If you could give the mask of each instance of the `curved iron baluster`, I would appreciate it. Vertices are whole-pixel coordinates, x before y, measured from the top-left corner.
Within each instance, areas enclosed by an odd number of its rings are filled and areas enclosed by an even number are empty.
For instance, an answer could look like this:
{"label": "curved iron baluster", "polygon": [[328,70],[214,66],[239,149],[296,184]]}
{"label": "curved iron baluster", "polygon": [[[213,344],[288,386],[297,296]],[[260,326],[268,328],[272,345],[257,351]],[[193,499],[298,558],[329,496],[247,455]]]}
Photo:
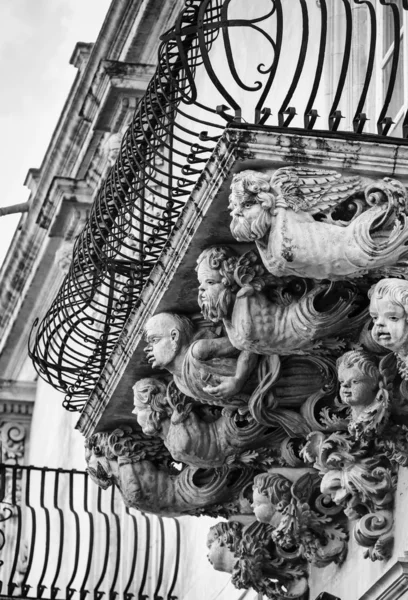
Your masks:
{"label": "curved iron baluster", "polygon": [[309,99],[304,112],[304,127],[312,130],[318,117],[318,110],[313,108],[317,93],[319,89],[322,75],[325,56],[325,52],[327,37],[327,9],[326,0],[320,0],[321,18],[321,25],[318,58],[315,77],[313,83]]}
{"label": "curved iron baluster", "polygon": [[162,596],[159,595],[160,589],[162,585],[163,581],[164,568],[165,548],[165,535],[163,521],[162,517],[158,516],[157,517],[159,525],[161,542],[160,547],[160,553],[159,566],[157,576],[157,581],[156,586],[153,597],[153,600],[162,600]]}
{"label": "curved iron baluster", "polygon": [[121,547],[121,526],[119,517],[115,509],[115,498],[116,490],[115,486],[112,486],[111,503],[110,510],[115,522],[116,530],[117,547],[116,554],[116,558],[115,563],[114,572],[109,590],[109,599],[113,600],[117,594],[115,587],[117,583],[119,571],[122,548]]}
{"label": "curved iron baluster", "polygon": [[173,522],[175,523],[176,531],[176,551],[174,571],[173,579],[168,592],[168,600],[177,600],[177,596],[173,595],[174,591],[178,578],[180,562],[181,544],[180,526],[179,522],[177,518],[173,518]]}
{"label": "curved iron baluster", "polygon": [[[29,509],[31,517],[31,535],[30,548],[28,556],[27,567],[21,583],[22,596],[25,597],[28,595],[31,586],[27,584],[28,579],[30,575],[33,563],[34,553],[36,538],[37,526],[35,509],[30,503],[30,484],[32,471],[35,470],[31,467],[29,465],[26,469],[27,478],[26,476],[25,502],[25,506]],[[9,592],[9,595],[12,595],[12,592]]]}
{"label": "curved iron baluster", "polygon": [[[300,80],[305,62],[309,35],[309,20],[306,0],[299,0],[302,13],[302,39],[296,69],[291,84],[284,100],[278,112],[278,122],[280,127],[287,127],[296,115],[296,111],[295,107],[289,107],[289,104]],[[284,117],[285,114],[289,114],[287,118]]]}
{"label": "curved iron baluster", "polygon": [[94,532],[94,519],[92,511],[88,507],[88,500],[89,502],[88,493],[89,495],[88,488],[89,478],[88,473],[84,473],[83,505],[84,513],[88,516],[89,522],[89,540],[88,553],[84,575],[82,583],[79,589],[80,599],[84,599],[89,592],[86,588],[86,586],[89,576],[92,560],[92,553],[94,546],[94,541],[95,537]]}
{"label": "curved iron baluster", "polygon": [[56,565],[54,576],[52,580],[50,588],[51,592],[51,599],[54,600],[57,596],[60,589],[57,585],[61,569],[64,544],[65,531],[64,524],[64,513],[59,504],[59,487],[61,470],[56,470],[55,474],[53,498],[53,507],[57,512],[59,521],[58,544],[58,549]]}
{"label": "curved iron baluster", "polygon": [[69,511],[73,514],[74,518],[75,528],[75,542],[74,561],[72,573],[66,587],[66,598],[69,599],[72,597],[76,590],[72,586],[76,577],[78,569],[79,563],[79,559],[81,543],[81,536],[79,516],[74,506],[74,476],[77,474],[74,472],[69,472],[69,489],[68,493],[69,501]]}
{"label": "curved iron baluster", "polygon": [[[102,563],[102,567],[100,576],[94,588],[93,592],[94,600],[99,600],[103,597],[104,591],[99,591],[107,573],[108,562],[109,558],[111,538],[110,533],[109,518],[107,513],[102,510],[102,490],[99,486],[97,489],[97,513],[103,516],[105,525],[106,536],[106,540],[104,557]],[[110,488],[110,493],[113,494],[113,487]]]}
{"label": "curved iron baluster", "polygon": [[[12,594],[16,586],[14,579],[17,569],[18,563],[20,556],[20,552],[22,532],[22,513],[17,496],[17,490],[18,472],[22,473],[22,472],[18,465],[2,465],[1,468],[4,469],[4,474],[11,470],[11,503],[13,507],[13,510],[9,510],[9,516],[0,520],[2,522],[9,520],[14,514],[17,518],[16,537],[14,555],[14,559],[10,571],[7,588],[9,594]],[[0,550],[4,547],[5,541],[5,535],[1,530],[0,534],[2,538],[0,546]]]}
{"label": "curved iron baluster", "polygon": [[398,7],[386,0],[379,0],[380,4],[385,7],[387,7],[392,11],[394,35],[394,44],[391,68],[390,77],[388,84],[382,109],[377,121],[377,132],[381,135],[386,136],[393,122],[392,117],[387,117],[387,113],[392,97],[395,85],[399,61],[400,43],[400,16]]}
{"label": "curved iron baluster", "polygon": [[338,108],[345,84],[347,75],[349,62],[351,53],[352,33],[353,26],[352,21],[352,14],[351,7],[348,0],[342,0],[345,12],[346,24],[346,30],[344,52],[341,70],[335,95],[332,106],[329,113],[329,127],[330,131],[337,131],[341,120],[343,116]]}
{"label": "curved iron baluster", "polygon": [[203,28],[206,10],[211,0],[203,0],[199,8],[197,20],[197,32],[202,59],[207,73],[213,85],[228,104],[236,113],[236,114],[240,112],[241,108],[235,100],[222,84],[216,75],[209,58],[206,44],[205,35]]}
{"label": "curved iron baluster", "polygon": [[149,598],[149,596],[145,594],[145,588],[147,580],[149,563],[150,559],[150,522],[149,518],[145,513],[141,512],[140,515],[144,517],[146,529],[146,546],[144,567],[138,593],[138,600],[144,600]]}
{"label": "curved iron baluster", "polygon": [[129,591],[131,587],[134,582],[134,576],[136,567],[138,551],[138,527],[137,520],[136,516],[131,513],[127,506],[125,509],[126,514],[131,518],[133,526],[133,535],[130,536],[132,540],[133,546],[133,550],[132,557],[130,565],[129,577],[127,582],[124,588],[123,594],[124,600],[131,600],[134,594]]}
{"label": "curved iron baluster", "polygon": [[281,0],[275,0],[276,20],[277,20],[276,31],[277,32],[275,46],[275,54],[274,59],[269,76],[262,93],[255,108],[255,113],[254,120],[255,124],[263,124],[264,120],[261,116],[262,111],[271,113],[269,109],[263,108],[265,101],[275,79],[281,53],[283,37],[283,14]]}
{"label": "curved iron baluster", "polygon": [[373,72],[374,66],[376,48],[377,32],[376,16],[374,7],[369,0],[354,0],[355,3],[360,5],[362,4],[366,5],[369,11],[370,19],[370,40],[369,53],[365,78],[361,94],[353,120],[353,128],[356,133],[360,133],[363,131],[367,118],[366,114],[362,112],[365,104]]}
{"label": "curved iron baluster", "polygon": [[37,585],[37,597],[41,598],[45,590],[45,586],[43,583],[47,569],[49,559],[50,545],[50,518],[49,509],[45,505],[44,501],[45,487],[45,478],[46,470],[41,471],[41,475],[40,508],[44,511],[45,519],[45,543],[44,562],[42,570]]}

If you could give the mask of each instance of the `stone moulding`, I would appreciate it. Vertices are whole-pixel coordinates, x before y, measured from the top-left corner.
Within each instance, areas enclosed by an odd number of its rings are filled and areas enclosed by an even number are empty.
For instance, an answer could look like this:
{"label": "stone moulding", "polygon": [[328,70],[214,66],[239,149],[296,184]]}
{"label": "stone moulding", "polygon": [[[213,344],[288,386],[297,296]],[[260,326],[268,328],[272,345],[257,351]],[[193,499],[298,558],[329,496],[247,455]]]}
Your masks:
{"label": "stone moulding", "polygon": [[361,596],[359,600],[398,600],[406,597],[408,586],[408,554],[406,551],[403,557],[399,558],[395,564],[385,573],[381,576],[369,590]]}
{"label": "stone moulding", "polygon": [[146,319],[161,309],[161,303],[172,280],[176,277],[187,251],[195,244],[194,238],[204,219],[211,211],[216,199],[231,173],[250,168],[278,168],[284,165],[306,164],[311,167],[330,169],[341,169],[349,175],[369,175],[373,177],[396,177],[403,185],[408,185],[408,145],[395,144],[390,140],[379,142],[374,136],[366,139],[350,134],[346,138],[334,135],[320,134],[317,130],[309,135],[293,130],[244,128],[240,126],[227,129],[219,141],[189,198],[180,217],[173,230],[158,262],[152,271],[138,304],[133,310],[115,348],[104,367],[100,377],[81,414],[77,427],[85,436],[93,434],[110,402],[118,385],[125,373],[132,356],[140,344]]}

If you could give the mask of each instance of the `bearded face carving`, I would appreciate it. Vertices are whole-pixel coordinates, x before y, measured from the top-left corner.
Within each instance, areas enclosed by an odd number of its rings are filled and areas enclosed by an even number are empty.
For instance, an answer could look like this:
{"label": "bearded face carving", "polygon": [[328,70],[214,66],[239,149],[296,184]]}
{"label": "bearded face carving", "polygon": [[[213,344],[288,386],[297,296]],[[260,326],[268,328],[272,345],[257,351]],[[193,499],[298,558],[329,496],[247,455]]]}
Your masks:
{"label": "bearded face carving", "polygon": [[407,265],[408,255],[405,245],[408,239],[407,204],[407,192],[399,182],[387,178],[377,183],[360,177],[346,177],[336,172],[294,167],[278,169],[272,176],[254,171],[244,171],[233,178],[230,197],[231,231],[237,241],[255,242],[265,266],[273,275],[306,277],[318,280],[360,276],[370,271],[385,273],[384,268],[395,264],[403,272]]}

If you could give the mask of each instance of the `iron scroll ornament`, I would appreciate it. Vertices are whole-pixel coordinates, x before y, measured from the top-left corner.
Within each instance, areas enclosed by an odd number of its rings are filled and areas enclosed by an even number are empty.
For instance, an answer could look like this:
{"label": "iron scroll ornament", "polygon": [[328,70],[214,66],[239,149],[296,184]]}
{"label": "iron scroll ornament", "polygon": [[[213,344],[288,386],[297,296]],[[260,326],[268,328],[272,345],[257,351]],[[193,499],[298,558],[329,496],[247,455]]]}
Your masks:
{"label": "iron scroll ornament", "polygon": [[[33,324],[29,353],[40,376],[65,395],[64,407],[71,411],[82,409],[121,333],[131,310],[140,303],[140,295],[199,176],[226,124],[242,122],[245,102],[255,104],[255,113],[244,118],[259,126],[267,122],[286,128],[293,124],[297,114],[302,116],[305,130],[318,126],[324,129],[316,102],[322,89],[324,71],[330,64],[328,29],[331,3],[321,0],[318,18],[312,21],[310,4],[304,0],[293,3],[271,0],[270,9],[251,19],[232,14],[237,4],[232,0],[188,0],[172,28],[163,35],[158,54],[158,67],[124,137],[115,163],[100,187],[87,222],[75,245],[70,268],[57,296],[43,319]],[[389,132],[395,117],[388,112],[397,87],[399,33],[397,25],[401,20],[401,9],[383,0],[377,13],[372,3],[364,0],[353,0],[367,15],[368,55],[364,81],[358,101],[348,117],[356,134],[363,134],[368,120],[378,122],[378,133],[385,137]],[[366,112],[367,99],[372,87],[373,62],[377,46],[377,31],[384,11],[392,17],[394,40],[391,69],[383,104],[377,117]],[[327,131],[337,131],[344,122],[344,91],[356,29],[350,2],[341,0],[340,10],[345,26],[343,58],[328,116]],[[250,81],[250,75],[240,74],[234,51],[233,33],[252,32],[270,48],[270,60],[266,65],[255,56],[255,82]],[[297,10],[301,25],[300,47],[291,58],[292,74],[285,89],[277,88],[277,74],[287,56],[283,51],[292,9]],[[318,41],[313,79],[308,76],[309,63],[301,58],[310,45],[312,22]],[[230,71],[231,90],[216,72],[215,59],[220,48]],[[207,105],[201,95],[197,75],[199,69],[204,81],[215,93]],[[279,94],[282,99],[276,107],[276,123],[272,122],[270,104]],[[310,92],[297,99],[305,81]],[[404,136],[408,131],[408,121],[406,116],[403,122]],[[408,10],[408,3],[404,0],[402,10]]]}

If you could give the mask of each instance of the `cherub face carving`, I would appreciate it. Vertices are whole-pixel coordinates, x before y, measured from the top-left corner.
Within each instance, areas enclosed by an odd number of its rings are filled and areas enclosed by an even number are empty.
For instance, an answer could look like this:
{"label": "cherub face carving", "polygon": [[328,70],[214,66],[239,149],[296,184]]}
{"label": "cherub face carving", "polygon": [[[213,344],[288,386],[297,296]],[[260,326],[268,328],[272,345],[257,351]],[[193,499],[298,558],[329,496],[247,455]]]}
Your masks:
{"label": "cherub face carving", "polygon": [[253,502],[251,506],[253,510],[255,516],[257,520],[263,523],[269,524],[276,512],[272,504],[270,499],[264,494],[260,493],[255,487],[253,493]]}
{"label": "cherub face carving", "polygon": [[200,286],[199,284],[198,302],[204,317],[205,318],[212,321],[217,322],[222,318],[219,308],[219,300],[220,296],[225,289],[225,286],[222,282],[222,277],[219,270],[211,268],[206,260],[203,260],[199,265],[197,269],[197,275]]}
{"label": "cherub face carving", "polygon": [[380,298],[373,294],[370,305],[370,313],[374,323],[372,331],[372,336],[375,341],[382,346],[390,350],[398,353],[408,350],[408,326],[407,315],[403,306],[394,302],[386,295]]}
{"label": "cherub face carving", "polygon": [[349,366],[343,364],[339,369],[338,375],[340,386],[340,397],[343,402],[350,406],[368,406],[374,402],[378,388],[378,382],[361,371],[357,364]]}

